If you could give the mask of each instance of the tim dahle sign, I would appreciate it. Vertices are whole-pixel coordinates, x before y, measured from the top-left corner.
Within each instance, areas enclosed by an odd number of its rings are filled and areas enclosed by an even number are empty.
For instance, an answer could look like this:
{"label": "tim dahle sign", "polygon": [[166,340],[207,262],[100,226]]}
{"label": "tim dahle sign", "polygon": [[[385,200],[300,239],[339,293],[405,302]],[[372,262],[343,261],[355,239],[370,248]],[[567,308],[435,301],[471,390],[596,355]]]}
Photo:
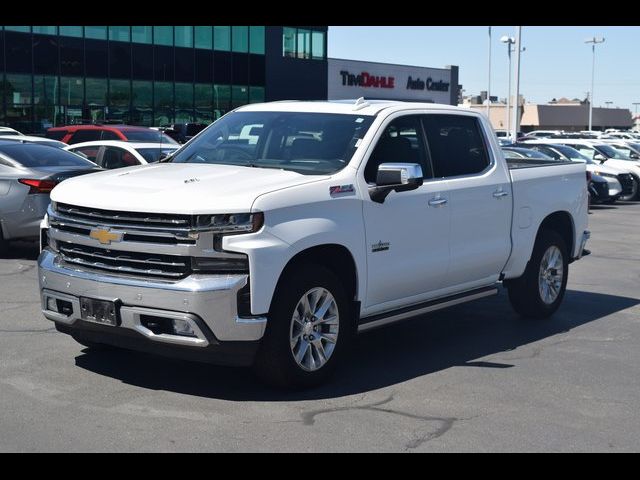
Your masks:
{"label": "tim dahle sign", "polygon": [[419,78],[414,79],[409,75],[406,88],[412,90],[423,90],[436,91],[441,91],[446,92],[449,88],[449,83],[442,81],[434,81],[430,76],[424,82]]}
{"label": "tim dahle sign", "polygon": [[395,88],[394,81],[395,81],[394,77],[388,76],[381,76],[371,75],[367,72],[362,72],[359,74],[352,74],[345,70],[341,70],[340,74],[342,77],[342,86],[374,87],[372,88],[388,88],[392,89]]}
{"label": "tim dahle sign", "polygon": [[[373,88],[382,88],[395,89],[395,77],[391,76],[383,76],[373,75],[365,71],[358,74],[353,74],[346,70],[341,70],[340,74],[342,78],[342,85],[345,86]],[[419,77],[414,79],[411,75],[407,78],[406,89],[411,90],[422,90],[448,92],[449,88],[449,83],[441,80],[436,81],[429,77],[425,80],[421,80]]]}

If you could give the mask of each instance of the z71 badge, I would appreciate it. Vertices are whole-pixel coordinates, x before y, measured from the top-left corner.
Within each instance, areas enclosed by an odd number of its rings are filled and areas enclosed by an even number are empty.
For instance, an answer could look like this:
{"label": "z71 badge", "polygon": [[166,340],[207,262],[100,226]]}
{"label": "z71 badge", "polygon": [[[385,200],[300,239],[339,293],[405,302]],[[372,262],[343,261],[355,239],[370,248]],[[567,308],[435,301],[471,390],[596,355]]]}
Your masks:
{"label": "z71 badge", "polygon": [[371,245],[371,249],[372,253],[378,252],[385,251],[389,250],[390,246],[390,242],[385,242],[379,241],[378,243]]}
{"label": "z71 badge", "polygon": [[355,190],[353,184],[346,184],[348,185],[334,186],[329,186],[330,196],[333,197],[351,195],[355,195]]}

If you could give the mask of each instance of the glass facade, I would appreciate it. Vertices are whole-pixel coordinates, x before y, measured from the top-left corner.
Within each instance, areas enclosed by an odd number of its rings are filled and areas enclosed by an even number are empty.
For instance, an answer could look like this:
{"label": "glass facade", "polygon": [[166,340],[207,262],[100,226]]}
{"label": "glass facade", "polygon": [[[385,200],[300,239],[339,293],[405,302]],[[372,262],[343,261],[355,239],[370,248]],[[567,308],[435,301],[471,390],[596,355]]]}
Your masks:
{"label": "glass facade", "polygon": [[[211,122],[233,108],[252,102],[265,101],[265,53],[266,34],[264,26],[12,26],[0,28],[0,124],[10,126],[27,134],[43,134],[47,128],[67,124],[108,122],[152,126],[158,126],[176,122]],[[317,53],[312,44],[316,41],[312,33],[307,58]],[[297,53],[297,39],[293,48]],[[322,40],[324,52],[324,32]]]}
{"label": "glass facade", "polygon": [[326,60],[326,32],[301,28],[289,27],[284,27],[282,37],[283,56],[301,59]]}

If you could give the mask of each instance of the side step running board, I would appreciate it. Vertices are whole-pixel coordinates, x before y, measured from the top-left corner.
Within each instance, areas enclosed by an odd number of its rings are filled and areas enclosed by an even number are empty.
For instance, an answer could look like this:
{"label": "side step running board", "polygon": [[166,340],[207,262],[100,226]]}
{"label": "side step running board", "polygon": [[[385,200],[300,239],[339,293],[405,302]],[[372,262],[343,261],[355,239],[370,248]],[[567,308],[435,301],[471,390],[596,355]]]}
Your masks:
{"label": "side step running board", "polygon": [[478,289],[430,301],[372,316],[361,318],[358,327],[358,333],[362,332],[426,313],[443,309],[451,306],[468,302],[497,294],[499,290],[494,286]]}

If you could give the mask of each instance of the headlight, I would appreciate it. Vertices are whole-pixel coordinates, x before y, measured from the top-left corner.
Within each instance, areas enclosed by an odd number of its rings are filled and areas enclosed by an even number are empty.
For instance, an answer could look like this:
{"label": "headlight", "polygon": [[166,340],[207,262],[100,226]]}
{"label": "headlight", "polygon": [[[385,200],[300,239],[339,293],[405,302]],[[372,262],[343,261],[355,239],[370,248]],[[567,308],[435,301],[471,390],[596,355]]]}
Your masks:
{"label": "headlight", "polygon": [[257,213],[222,214],[214,215],[198,215],[196,218],[196,228],[199,230],[211,231],[215,233],[249,233],[258,231],[263,226],[264,220],[264,214],[261,212]]}

